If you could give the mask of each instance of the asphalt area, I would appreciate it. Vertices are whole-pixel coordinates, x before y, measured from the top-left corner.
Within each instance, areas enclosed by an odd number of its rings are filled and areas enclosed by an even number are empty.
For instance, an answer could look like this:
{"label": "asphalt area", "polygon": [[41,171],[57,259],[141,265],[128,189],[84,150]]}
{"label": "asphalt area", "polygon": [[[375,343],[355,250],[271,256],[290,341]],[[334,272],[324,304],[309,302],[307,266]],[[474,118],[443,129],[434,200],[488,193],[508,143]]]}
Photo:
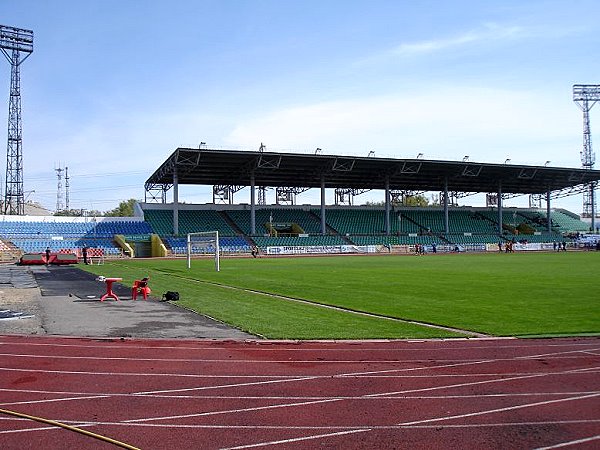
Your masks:
{"label": "asphalt area", "polygon": [[[114,283],[112,289],[120,300],[107,299],[101,303],[100,299],[106,292],[106,283],[96,281],[96,276],[72,266],[12,266],[0,266],[0,289],[4,288],[0,297],[0,309],[29,315],[28,319],[6,321],[0,320],[0,332],[73,336],[180,338],[246,339],[253,336],[214,320],[179,307],[174,303],[160,301],[163,293],[153,292],[148,300],[132,299],[131,286]],[[25,297],[21,303],[16,305],[14,297]]]}
{"label": "asphalt area", "polygon": [[[124,300],[98,302],[101,292],[93,276],[70,271],[39,268],[33,276],[39,288],[16,288],[17,279],[0,286],[2,302],[18,291],[37,291],[44,315],[43,332],[36,335],[0,331],[0,449],[142,448],[147,449],[343,448],[348,449],[429,449],[433,448],[502,449],[600,448],[600,338],[533,339],[477,339],[317,342],[270,341],[250,338],[164,338],[157,323],[187,320],[169,318],[172,309],[156,311],[142,309],[151,305],[179,309],[157,300],[127,300],[128,288],[117,292]],[[72,321],[81,314],[91,316],[90,322],[112,322],[94,327],[92,337],[52,336],[52,329],[67,330],[67,325],[51,325],[48,318],[67,309],[78,310],[71,318],[71,336],[77,336],[79,324]],[[140,316],[128,324],[117,324],[120,316],[133,316],[154,314],[148,326]],[[48,308],[47,303],[63,303],[64,307]],[[33,319],[7,320],[24,323]],[[164,324],[177,333],[177,326]],[[73,276],[74,283],[63,282]]]}

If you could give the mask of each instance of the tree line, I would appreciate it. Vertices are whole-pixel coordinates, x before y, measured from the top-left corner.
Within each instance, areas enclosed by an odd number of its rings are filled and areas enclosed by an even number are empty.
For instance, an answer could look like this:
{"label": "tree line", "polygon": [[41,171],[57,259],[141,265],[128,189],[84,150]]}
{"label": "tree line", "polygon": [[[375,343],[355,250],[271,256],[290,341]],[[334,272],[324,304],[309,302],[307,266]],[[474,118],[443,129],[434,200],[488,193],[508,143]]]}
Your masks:
{"label": "tree line", "polygon": [[134,216],[134,205],[139,200],[133,199],[121,201],[117,207],[111,210],[103,212],[98,210],[72,209],[59,211],[54,214],[55,216],[84,217],[82,216],[91,217],[130,217]]}

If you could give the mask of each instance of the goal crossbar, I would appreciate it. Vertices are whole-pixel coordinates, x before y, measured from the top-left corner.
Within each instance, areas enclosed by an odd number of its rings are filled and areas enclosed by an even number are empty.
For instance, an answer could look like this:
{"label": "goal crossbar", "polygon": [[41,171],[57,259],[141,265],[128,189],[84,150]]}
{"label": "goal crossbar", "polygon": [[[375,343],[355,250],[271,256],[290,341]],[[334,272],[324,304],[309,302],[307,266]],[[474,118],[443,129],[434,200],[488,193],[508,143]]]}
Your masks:
{"label": "goal crossbar", "polygon": [[191,264],[192,248],[193,242],[195,237],[204,238],[199,241],[203,243],[214,244],[215,262],[215,269],[217,272],[220,271],[220,258],[219,235],[219,231],[206,231],[208,232],[203,232],[187,233],[187,265],[188,269],[191,269]]}

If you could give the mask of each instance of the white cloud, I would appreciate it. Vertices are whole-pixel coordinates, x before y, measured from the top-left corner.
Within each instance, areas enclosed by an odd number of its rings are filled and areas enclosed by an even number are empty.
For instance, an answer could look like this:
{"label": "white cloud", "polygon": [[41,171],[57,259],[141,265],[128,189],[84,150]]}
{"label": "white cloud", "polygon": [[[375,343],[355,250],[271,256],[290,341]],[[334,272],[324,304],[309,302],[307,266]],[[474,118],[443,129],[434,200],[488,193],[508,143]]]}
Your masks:
{"label": "white cloud", "polygon": [[451,35],[410,42],[403,42],[396,46],[376,53],[359,61],[357,65],[368,65],[392,59],[400,59],[432,55],[444,51],[458,50],[469,47],[486,46],[496,43],[521,41],[527,39],[559,39],[578,34],[586,31],[585,27],[563,26],[565,25],[555,26],[534,25],[527,26],[503,24],[489,22],[477,27]]}
{"label": "white cloud", "polygon": [[[375,150],[376,156],[411,157],[422,151],[430,159],[458,159],[469,153],[473,159],[485,162],[497,162],[510,156],[514,163],[527,163],[536,164],[551,159],[558,165],[559,160],[574,160],[577,167],[578,153],[571,147],[565,148],[571,142],[575,147],[579,141],[580,117],[568,98],[549,98],[532,92],[457,87],[435,89],[403,95],[376,97],[295,106],[274,111],[263,117],[248,119],[237,124],[226,139],[227,144],[255,149],[261,141],[270,149],[312,150],[319,147],[330,153],[366,155],[370,150]],[[573,151],[572,158],[564,153]]]}
{"label": "white cloud", "polygon": [[480,42],[514,39],[527,35],[523,28],[516,26],[504,26],[492,23],[488,23],[481,27],[455,36],[418,42],[407,43],[403,43],[388,52],[390,54],[401,57],[430,53]]}

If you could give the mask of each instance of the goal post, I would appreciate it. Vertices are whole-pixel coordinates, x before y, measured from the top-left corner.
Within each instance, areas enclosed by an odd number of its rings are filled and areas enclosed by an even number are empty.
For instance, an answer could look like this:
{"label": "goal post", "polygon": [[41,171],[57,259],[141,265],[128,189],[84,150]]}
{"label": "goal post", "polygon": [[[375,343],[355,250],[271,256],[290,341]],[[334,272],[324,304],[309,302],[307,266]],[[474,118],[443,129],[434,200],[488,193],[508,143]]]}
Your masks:
{"label": "goal post", "polygon": [[187,233],[187,246],[186,250],[187,256],[187,265],[188,269],[191,269],[191,260],[193,254],[209,254],[214,252],[215,268],[216,272],[220,271],[220,258],[219,235],[218,231],[209,231],[205,232]]}

